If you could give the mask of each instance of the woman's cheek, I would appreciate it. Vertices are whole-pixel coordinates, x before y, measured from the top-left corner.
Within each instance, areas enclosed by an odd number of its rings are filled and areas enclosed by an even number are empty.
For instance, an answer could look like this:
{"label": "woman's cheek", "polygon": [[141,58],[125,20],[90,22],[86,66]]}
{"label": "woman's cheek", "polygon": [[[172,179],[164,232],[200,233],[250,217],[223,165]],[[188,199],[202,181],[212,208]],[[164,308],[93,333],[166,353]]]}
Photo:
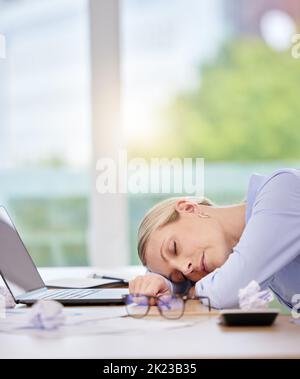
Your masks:
{"label": "woman's cheek", "polygon": [[225,263],[228,258],[227,254],[223,254],[225,253],[223,251],[219,251],[214,254],[214,258],[213,258],[211,268],[209,265],[210,272],[220,267]]}
{"label": "woman's cheek", "polygon": [[227,260],[229,256],[229,254],[224,252],[224,251],[220,253],[219,266],[217,267],[221,267]]}

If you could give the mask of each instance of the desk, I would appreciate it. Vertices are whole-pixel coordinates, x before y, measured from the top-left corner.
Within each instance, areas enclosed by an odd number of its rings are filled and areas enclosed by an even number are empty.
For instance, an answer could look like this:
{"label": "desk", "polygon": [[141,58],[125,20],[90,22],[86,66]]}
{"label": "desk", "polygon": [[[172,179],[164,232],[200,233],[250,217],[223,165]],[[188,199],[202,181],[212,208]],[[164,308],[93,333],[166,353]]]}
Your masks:
{"label": "desk", "polygon": [[[273,327],[222,327],[218,324],[216,315],[206,316],[192,315],[183,316],[188,319],[196,319],[200,321],[195,325],[187,328],[168,330],[161,332],[147,335],[147,339],[142,335],[101,335],[68,337],[61,339],[40,339],[22,335],[16,335],[0,334],[0,358],[133,358],[253,358],[300,358],[300,326],[289,322],[290,316],[279,316]],[[45,280],[77,275],[85,276],[91,272],[100,271],[89,268],[65,268],[63,269],[41,269],[40,272]],[[140,267],[124,267],[113,271],[107,270],[102,272],[107,274],[122,275],[129,279],[144,273],[144,269]],[[103,306],[98,307],[100,313]]]}

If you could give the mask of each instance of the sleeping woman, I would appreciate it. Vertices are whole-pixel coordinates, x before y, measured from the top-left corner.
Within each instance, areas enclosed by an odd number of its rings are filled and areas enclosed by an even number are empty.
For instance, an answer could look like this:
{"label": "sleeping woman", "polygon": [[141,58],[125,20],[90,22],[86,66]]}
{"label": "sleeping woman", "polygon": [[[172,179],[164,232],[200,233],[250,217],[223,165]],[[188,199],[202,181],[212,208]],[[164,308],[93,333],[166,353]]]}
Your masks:
{"label": "sleeping woman", "polygon": [[175,293],[182,293],[199,296],[209,296],[213,308],[238,308],[238,291],[252,280],[256,280],[262,289],[269,287],[281,302],[289,308],[293,307],[293,296],[300,293],[300,170],[289,168],[278,170],[267,176],[254,174],[250,178],[245,202],[228,206],[216,206],[207,199],[187,198],[170,198],[156,205],[146,214],[140,225],[138,233],[138,253],[143,265],[147,267],[148,273],[129,282],[129,292],[133,294],[142,294],[153,296]]}

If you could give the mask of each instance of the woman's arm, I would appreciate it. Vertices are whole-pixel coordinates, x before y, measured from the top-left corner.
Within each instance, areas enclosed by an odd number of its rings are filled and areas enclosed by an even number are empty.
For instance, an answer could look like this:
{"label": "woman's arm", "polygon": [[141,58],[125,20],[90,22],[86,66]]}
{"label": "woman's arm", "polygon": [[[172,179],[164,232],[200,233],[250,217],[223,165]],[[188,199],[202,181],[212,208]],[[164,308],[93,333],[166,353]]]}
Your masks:
{"label": "woman's arm", "polygon": [[285,171],[273,177],[259,190],[254,203],[251,216],[239,242],[234,248],[233,252],[223,266],[217,269],[196,283],[196,295],[209,296],[213,307],[218,308],[225,308],[238,307],[238,290],[244,287],[252,280],[256,280],[262,288],[267,287],[274,275],[299,255],[300,249],[300,176]]}

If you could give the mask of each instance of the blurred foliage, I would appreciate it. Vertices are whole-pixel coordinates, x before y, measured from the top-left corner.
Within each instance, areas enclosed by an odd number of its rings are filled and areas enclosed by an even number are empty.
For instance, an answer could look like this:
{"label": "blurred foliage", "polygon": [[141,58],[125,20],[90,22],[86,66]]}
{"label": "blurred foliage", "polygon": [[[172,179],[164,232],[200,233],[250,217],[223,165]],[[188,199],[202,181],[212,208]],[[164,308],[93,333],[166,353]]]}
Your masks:
{"label": "blurred foliage", "polygon": [[[282,52],[277,52],[270,49],[259,39],[243,39],[232,41],[224,46],[214,63],[201,67],[201,73],[196,87],[192,90],[176,95],[165,113],[168,127],[161,131],[160,142],[147,151],[147,156],[162,156],[203,157],[208,160],[220,161],[227,160],[251,161],[281,159],[300,159],[300,135],[299,131],[300,115],[300,108],[298,104],[300,96],[300,61],[292,58],[290,51]],[[141,146],[134,149],[136,154],[145,155]]]}

